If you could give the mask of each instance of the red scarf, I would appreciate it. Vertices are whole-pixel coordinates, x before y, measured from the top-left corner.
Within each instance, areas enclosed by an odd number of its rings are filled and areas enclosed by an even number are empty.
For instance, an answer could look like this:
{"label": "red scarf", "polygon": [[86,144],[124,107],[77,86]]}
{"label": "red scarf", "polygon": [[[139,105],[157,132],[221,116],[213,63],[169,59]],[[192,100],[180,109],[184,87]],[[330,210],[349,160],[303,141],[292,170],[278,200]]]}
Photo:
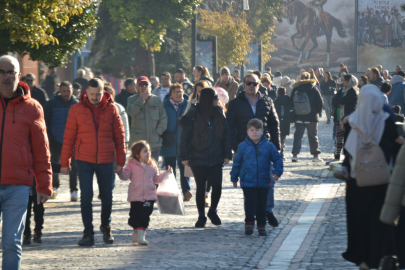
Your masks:
{"label": "red scarf", "polygon": [[100,104],[96,107],[93,106],[88,99],[87,92],[83,94],[83,99],[85,103],[91,110],[93,115],[93,118],[96,128],[97,131],[99,127],[100,116],[101,110],[106,106],[104,106],[107,101],[108,98],[107,95],[103,95],[103,97]]}

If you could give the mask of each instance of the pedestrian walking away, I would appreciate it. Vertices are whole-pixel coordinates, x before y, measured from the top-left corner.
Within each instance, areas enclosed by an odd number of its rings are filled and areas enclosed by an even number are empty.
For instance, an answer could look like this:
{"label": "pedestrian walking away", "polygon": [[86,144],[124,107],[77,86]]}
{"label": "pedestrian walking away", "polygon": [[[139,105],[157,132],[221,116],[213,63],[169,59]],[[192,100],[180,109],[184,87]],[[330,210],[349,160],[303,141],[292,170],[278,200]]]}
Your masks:
{"label": "pedestrian walking away", "polygon": [[131,181],[128,188],[128,200],[130,203],[130,210],[128,223],[133,229],[132,242],[142,245],[148,245],[148,241],[145,239],[146,231],[149,225],[150,219],[150,215],[152,214],[154,202],[157,201],[156,188],[156,184],[161,183],[167,173],[173,173],[172,168],[169,166],[166,172],[159,174],[158,164],[151,156],[150,147],[146,141],[140,141],[133,144],[131,148],[131,156],[126,168],[119,174],[120,180],[129,180]]}
{"label": "pedestrian walking away", "polygon": [[21,261],[23,233],[25,226],[26,213],[29,200],[29,191],[35,176],[37,195],[37,204],[45,203],[52,194],[52,174],[48,141],[45,122],[42,108],[39,102],[31,98],[29,86],[18,80],[21,76],[19,63],[16,58],[7,55],[0,57],[0,97],[2,109],[0,119],[3,119],[1,130],[0,159],[1,165],[1,176],[0,197],[2,229],[2,269],[20,270]]}
{"label": "pedestrian walking away", "polygon": [[71,107],[67,121],[63,142],[61,158],[61,173],[68,174],[70,170],[71,159],[74,155],[77,162],[80,183],[81,197],[81,213],[84,227],[83,238],[77,243],[82,246],[89,246],[94,245],[93,210],[92,208],[93,190],[93,177],[95,172],[100,192],[101,206],[101,221],[100,230],[103,234],[103,241],[107,244],[112,244],[114,241],[111,231],[111,219],[113,184],[114,171],[120,174],[125,163],[126,155],[124,128],[117,107],[113,105],[113,102],[110,94],[103,90],[104,86],[103,82],[99,79],[90,79],[88,88],[80,97],[79,102]]}
{"label": "pedestrian walking away", "polygon": [[293,91],[291,95],[291,98],[294,104],[294,109],[295,129],[292,153],[293,155],[292,162],[298,162],[298,154],[300,153],[302,144],[302,139],[305,129],[307,129],[308,138],[311,156],[313,154],[313,161],[320,161],[319,156],[321,152],[319,148],[318,133],[318,125],[319,119],[318,115],[321,113],[323,101],[315,80],[310,79],[310,73],[304,72],[301,76],[301,81],[293,85]]}
{"label": "pedestrian walking away", "polygon": [[206,182],[208,178],[211,182],[212,188],[211,206],[208,212],[208,217],[214,225],[221,225],[221,221],[217,213],[217,208],[222,192],[222,168],[224,164],[228,164],[232,157],[230,136],[227,122],[222,110],[218,105],[218,96],[216,92],[213,88],[203,88],[197,105],[193,105],[187,113],[180,118],[180,124],[182,128],[180,140],[180,159],[185,166],[190,166],[194,175],[197,187],[196,196],[196,200],[199,217],[194,227],[205,227],[207,219],[205,215],[205,198]]}

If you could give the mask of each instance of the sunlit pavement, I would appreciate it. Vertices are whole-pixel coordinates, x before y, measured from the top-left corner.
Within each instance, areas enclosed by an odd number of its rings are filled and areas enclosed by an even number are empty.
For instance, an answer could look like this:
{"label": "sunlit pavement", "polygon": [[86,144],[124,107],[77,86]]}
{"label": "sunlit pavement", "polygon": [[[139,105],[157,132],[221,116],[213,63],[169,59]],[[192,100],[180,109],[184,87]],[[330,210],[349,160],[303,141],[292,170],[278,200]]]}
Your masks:
{"label": "sunlit pavement", "polygon": [[[244,218],[242,190],[233,188],[230,181],[229,173],[231,164],[224,168],[224,178],[222,196],[218,209],[223,225],[216,227],[208,222],[205,229],[197,229],[193,227],[198,217],[195,201],[195,184],[192,178],[192,189],[193,197],[190,202],[185,202],[186,216],[160,215],[156,207],[151,219],[150,226],[147,232],[148,247],[135,245],[131,242],[132,229],[127,223],[129,211],[129,204],[126,200],[128,182],[117,180],[114,196],[112,219],[112,228],[115,239],[114,245],[105,245],[102,240],[102,235],[98,230],[100,223],[100,202],[97,198],[98,190],[94,181],[95,196],[93,203],[94,213],[95,247],[79,247],[76,242],[81,238],[83,227],[80,212],[80,202],[70,202],[67,176],[62,176],[58,199],[46,203],[45,221],[42,244],[33,244],[23,247],[22,269],[193,269],[197,268],[216,269],[358,269],[345,261],[339,255],[345,250],[346,240],[346,228],[344,194],[345,185],[341,181],[334,179],[324,162],[313,163],[309,151],[307,137],[304,137],[302,150],[298,163],[292,163],[290,155],[294,128],[291,133],[287,140],[285,175],[276,183],[275,194],[276,204],[274,212],[281,224],[276,228],[267,227],[269,237],[259,237],[256,231],[252,236],[244,236]],[[319,127],[319,137],[322,153],[320,157],[326,161],[333,158],[332,125],[327,125],[324,118]]]}

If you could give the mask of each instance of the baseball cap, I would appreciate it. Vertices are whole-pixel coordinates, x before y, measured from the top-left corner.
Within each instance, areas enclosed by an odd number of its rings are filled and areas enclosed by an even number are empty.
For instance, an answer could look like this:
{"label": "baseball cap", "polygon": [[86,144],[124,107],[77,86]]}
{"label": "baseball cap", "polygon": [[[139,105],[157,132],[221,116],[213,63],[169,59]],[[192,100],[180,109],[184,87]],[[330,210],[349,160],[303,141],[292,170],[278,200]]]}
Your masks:
{"label": "baseball cap", "polygon": [[146,82],[150,83],[150,81],[148,77],[144,76],[141,76],[137,78],[137,82],[138,86],[141,82]]}

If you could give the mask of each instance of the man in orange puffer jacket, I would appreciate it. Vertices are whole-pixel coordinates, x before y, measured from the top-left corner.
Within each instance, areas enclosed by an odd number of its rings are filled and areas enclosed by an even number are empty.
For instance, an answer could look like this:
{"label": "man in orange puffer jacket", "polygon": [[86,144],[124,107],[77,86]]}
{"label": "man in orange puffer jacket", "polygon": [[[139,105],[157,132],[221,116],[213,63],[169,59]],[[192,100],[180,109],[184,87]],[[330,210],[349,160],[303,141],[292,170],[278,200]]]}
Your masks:
{"label": "man in orange puffer jacket", "polygon": [[0,212],[3,223],[2,234],[2,242],[3,254],[2,269],[20,269],[21,259],[21,245],[25,222],[25,216],[27,208],[30,188],[33,184],[34,175],[37,183],[37,203],[45,203],[52,194],[52,174],[48,141],[42,106],[35,100],[31,96],[29,87],[24,83],[19,81],[21,74],[18,60],[13,57],[7,55],[0,57],[0,152]]}
{"label": "man in orange puffer jacket", "polygon": [[83,92],[79,99],[79,103],[73,105],[70,110],[65,129],[61,158],[61,173],[68,174],[70,169],[70,160],[74,155],[77,163],[81,194],[81,211],[83,223],[85,228],[83,238],[77,243],[82,246],[89,246],[94,245],[94,230],[92,222],[93,176],[95,172],[96,175],[102,204],[101,215],[101,224],[100,229],[103,234],[103,239],[106,244],[112,244],[114,239],[111,233],[111,219],[113,184],[114,169],[119,175],[121,172],[126,160],[126,152],[124,128],[117,108],[114,104],[112,99],[109,93],[103,90],[105,84],[99,79],[90,79],[87,91]]}

